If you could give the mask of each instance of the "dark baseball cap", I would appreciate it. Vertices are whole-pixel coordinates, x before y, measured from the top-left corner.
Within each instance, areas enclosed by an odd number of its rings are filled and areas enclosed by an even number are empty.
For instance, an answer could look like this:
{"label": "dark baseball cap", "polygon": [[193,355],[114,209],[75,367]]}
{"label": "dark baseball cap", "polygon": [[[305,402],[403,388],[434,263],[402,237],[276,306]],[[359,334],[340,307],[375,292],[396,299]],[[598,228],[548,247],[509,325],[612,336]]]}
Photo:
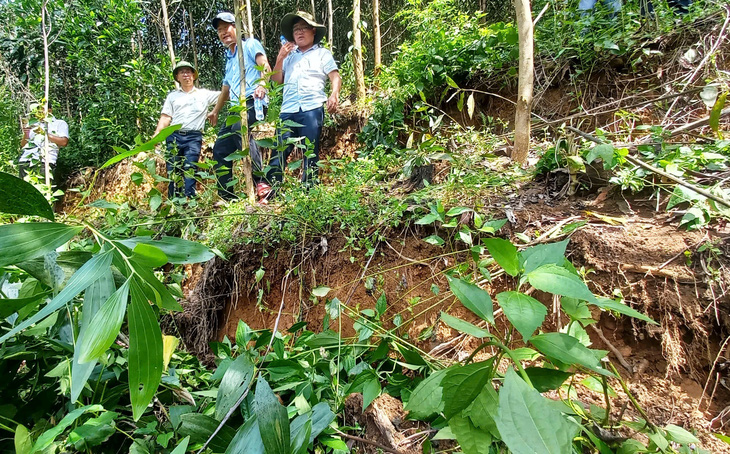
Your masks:
{"label": "dark baseball cap", "polygon": [[235,18],[233,14],[229,12],[220,12],[212,21],[212,25],[214,29],[217,29],[217,25],[218,26],[220,21],[223,21],[228,23],[235,24]]}

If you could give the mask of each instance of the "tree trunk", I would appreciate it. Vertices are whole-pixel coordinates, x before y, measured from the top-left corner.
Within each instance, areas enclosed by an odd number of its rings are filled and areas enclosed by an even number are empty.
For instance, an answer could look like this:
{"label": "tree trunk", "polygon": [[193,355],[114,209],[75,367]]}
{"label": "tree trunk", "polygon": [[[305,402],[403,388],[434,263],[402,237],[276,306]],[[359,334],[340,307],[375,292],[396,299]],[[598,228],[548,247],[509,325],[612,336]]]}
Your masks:
{"label": "tree trunk", "polygon": [[519,58],[518,91],[515,120],[515,135],[514,148],[511,156],[514,161],[525,164],[530,146],[531,108],[533,94],[534,72],[533,47],[533,24],[529,0],[515,0],[515,5],[519,39]]}
{"label": "tree trunk", "polygon": [[50,165],[48,160],[49,144],[48,129],[50,82],[49,49],[48,38],[48,29],[46,21],[48,0],[44,0],[41,7],[42,27],[42,33],[44,57],[44,95],[43,116],[44,136],[43,159],[45,178],[45,183],[50,193],[52,194],[50,178]]}
{"label": "tree trunk", "polygon": [[316,22],[315,0],[311,0],[311,11],[312,15],[315,19]]}
{"label": "tree trunk", "polygon": [[247,22],[247,34],[248,38],[253,38],[253,30],[254,30],[253,26],[252,13],[251,4],[250,0],[246,0],[246,4]]}
{"label": "tree trunk", "polygon": [[377,76],[380,71],[380,67],[382,63],[381,48],[381,32],[380,28],[379,7],[379,0],[373,0],[373,4],[372,6],[373,10],[374,52],[374,74]]}
{"label": "tree trunk", "polygon": [[161,0],[161,7],[163,15],[163,25],[169,54],[171,62],[173,69],[175,65],[175,56],[172,38],[170,29],[170,25],[167,8],[166,0]]}
{"label": "tree trunk", "polygon": [[263,7],[262,0],[258,0],[259,10],[260,34],[259,39],[264,47],[265,47],[266,44],[264,26],[264,20]]}
{"label": "tree trunk", "polygon": [[[236,52],[238,59],[240,72],[241,76],[239,98],[239,102],[243,107],[240,113],[241,121],[241,130],[242,148],[247,149],[249,144],[248,117],[248,112],[246,106],[246,99],[245,94],[246,86],[245,63],[243,52],[242,27],[241,18],[241,10],[239,0],[234,0],[234,6],[235,26],[237,31],[236,38]],[[255,190],[252,178],[252,163],[250,155],[246,155],[242,160],[246,192],[248,199],[251,204],[256,203]],[[249,7],[251,0],[246,0]]]}
{"label": "tree trunk", "polygon": [[356,99],[363,99],[365,96],[365,86],[361,38],[360,23],[360,0],[353,0],[353,61],[356,90]]}
{"label": "tree trunk", "polygon": [[[190,37],[193,55],[194,65],[197,70],[199,68],[198,64],[197,49],[195,33],[194,22],[193,17],[191,12],[188,12],[190,32]],[[195,86],[198,87],[199,83],[197,79],[195,81]]]}
{"label": "tree trunk", "polygon": [[333,41],[333,7],[332,0],[328,0],[328,41],[334,50]]}

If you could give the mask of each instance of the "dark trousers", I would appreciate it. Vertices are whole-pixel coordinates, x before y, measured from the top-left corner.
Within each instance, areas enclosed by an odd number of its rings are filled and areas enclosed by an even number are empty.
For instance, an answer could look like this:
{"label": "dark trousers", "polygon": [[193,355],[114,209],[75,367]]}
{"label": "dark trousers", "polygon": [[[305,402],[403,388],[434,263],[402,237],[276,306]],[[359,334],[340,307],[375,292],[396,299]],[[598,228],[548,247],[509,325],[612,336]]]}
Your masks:
{"label": "dark trousers", "polygon": [[[229,200],[237,198],[232,188],[233,166],[233,162],[225,159],[235,152],[242,150],[241,121],[229,126],[223,126],[220,130],[213,149],[213,158],[216,162],[215,167],[218,185],[218,192],[220,197],[224,199]],[[252,162],[253,180],[254,185],[262,181],[262,159],[260,150],[251,133],[252,127],[257,121],[255,117],[255,110],[253,106],[253,99],[247,99],[249,150]],[[264,115],[267,111],[266,105],[264,108]]]}
{"label": "dark trousers", "polygon": [[194,175],[196,166],[200,157],[202,142],[202,133],[199,131],[176,131],[166,138],[167,150],[166,166],[169,180],[171,180],[168,186],[168,197],[170,198],[183,196],[183,192],[182,188],[176,184],[176,179],[182,178],[184,182],[184,194],[187,198],[196,196],[196,180]]}
{"label": "dark trousers", "polygon": [[[306,184],[312,184],[316,182],[318,169],[319,146],[324,116],[324,108],[320,107],[312,110],[293,113],[282,113],[279,118],[284,122],[288,120],[303,126],[285,126],[277,132],[278,142],[281,147],[291,139],[303,137],[307,139],[297,142],[298,147],[303,147],[304,156],[302,170],[302,182]],[[295,144],[291,143],[283,150],[278,150],[273,154],[267,174],[267,180],[272,184],[281,184],[283,177],[283,172],[289,156],[293,150]]]}

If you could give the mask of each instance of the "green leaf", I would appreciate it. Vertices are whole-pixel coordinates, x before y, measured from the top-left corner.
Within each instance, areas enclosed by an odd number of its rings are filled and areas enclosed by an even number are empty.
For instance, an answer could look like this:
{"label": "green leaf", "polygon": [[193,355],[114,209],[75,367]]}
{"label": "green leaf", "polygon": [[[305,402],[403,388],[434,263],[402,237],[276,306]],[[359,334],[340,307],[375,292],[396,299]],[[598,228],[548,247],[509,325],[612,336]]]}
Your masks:
{"label": "green leaf", "polygon": [[658,323],[652,319],[625,304],[608,298],[599,297],[591,303],[605,310],[610,310],[635,318],[642,320],[654,325],[658,325]]}
{"label": "green leaf", "polygon": [[105,410],[102,405],[95,404],[81,407],[70,412],[54,427],[41,434],[31,449],[32,453],[45,450],[66,428],[70,426],[82,415],[87,412],[100,412]]}
{"label": "green leaf", "polygon": [[456,438],[464,454],[489,454],[491,450],[490,446],[492,442],[493,438],[491,434],[474,426],[470,419],[458,414],[449,419],[449,427]]}
{"label": "green leaf", "polygon": [[561,265],[565,260],[565,252],[569,239],[560,242],[536,245],[525,249],[520,254],[520,260],[524,273],[529,273],[541,266],[548,264]]}
{"label": "green leaf", "polygon": [[720,139],[723,139],[723,135],[719,128],[719,122],[721,115],[723,109],[725,105],[728,93],[724,93],[719,96],[714,104],[710,114],[709,124],[712,130],[717,134]]}
{"label": "green leaf", "polygon": [[575,298],[596,304],[596,298],[581,278],[560,266],[549,264],[542,266],[527,274],[527,278],[530,284],[539,290],[554,294]]}
{"label": "green leaf", "polygon": [[511,276],[515,276],[520,272],[519,263],[519,258],[517,249],[510,241],[500,238],[486,238],[481,240],[485,245],[496,262]]}
{"label": "green leaf", "polygon": [[[186,436],[177,446],[170,454],[184,454],[187,452],[187,448],[190,440],[190,436]],[[249,452],[247,451],[240,451],[243,452]]]}
{"label": "green leaf", "polygon": [[118,241],[133,250],[139,244],[144,244],[155,247],[162,251],[166,256],[169,262],[175,264],[189,264],[206,262],[216,256],[214,252],[205,245],[175,237],[167,236],[154,240],[148,236],[141,236]]}
{"label": "green leaf", "polygon": [[409,417],[415,419],[426,420],[430,418],[443,410],[444,405],[442,397],[443,395],[443,389],[441,383],[446,374],[448,369],[434,371],[420,383],[411,394],[404,409],[409,412]]}
{"label": "green leaf", "polygon": [[151,268],[156,268],[165,265],[168,261],[167,256],[157,247],[142,243],[138,243],[133,250],[133,256],[138,263]]}
{"label": "green leaf", "polygon": [[501,439],[494,417],[496,417],[499,403],[499,398],[497,393],[491,384],[487,384],[482,389],[473,402],[464,410],[462,414],[468,417],[474,425],[478,428],[488,432],[494,439]]}
{"label": "green leaf", "polygon": [[380,382],[376,375],[375,377],[365,382],[363,386],[363,403],[362,408],[364,412],[373,400],[379,396],[382,390]]}
{"label": "green leaf", "polygon": [[534,388],[541,393],[556,389],[558,389],[573,373],[561,371],[560,370],[537,367],[529,367],[524,369],[529,378]]}
{"label": "green leaf", "polygon": [[87,333],[82,342],[76,347],[80,349],[79,362],[83,363],[100,358],[112,344],[116,338],[120,330],[126,312],[131,278],[128,278],[125,282],[101,307],[94,316],[91,322],[91,328]]}
{"label": "green leaf", "polygon": [[[190,442],[194,444],[206,442],[219,425],[219,421],[210,416],[194,412],[184,414],[180,416],[180,425],[178,432],[181,436],[190,436]],[[229,426],[223,426],[214,438],[210,441],[209,448],[214,452],[224,452],[231,443],[236,433],[234,429]]]}
{"label": "green leaf", "polygon": [[89,448],[103,444],[116,432],[114,425],[114,420],[119,414],[115,412],[108,411],[103,413],[98,417],[89,419],[82,425],[74,429],[68,436],[67,443],[73,444],[75,449],[79,452],[89,450]]}
{"label": "green leaf", "polygon": [[265,448],[262,440],[256,415],[252,415],[238,430],[225,452],[227,454],[265,454]]}
{"label": "green leaf", "polygon": [[493,357],[488,360],[470,364],[466,366],[450,369],[442,381],[444,408],[443,412],[446,418],[448,419],[457,414],[472,403],[485,385],[489,383],[493,367]]}
{"label": "green leaf", "polygon": [[[59,290],[78,269],[92,257],[91,252],[81,251],[63,251],[59,253],[52,252],[43,256],[14,264],[47,286],[53,289]],[[57,254],[52,264],[48,262],[51,254]],[[59,271],[63,271],[63,276]]]}
{"label": "green leaf", "polygon": [[221,420],[236,403],[247,389],[253,377],[254,370],[254,366],[248,359],[246,355],[239,355],[229,367],[222,379],[218,390],[215,407],[215,418]]}
{"label": "green leaf", "polygon": [[460,279],[446,276],[451,290],[457,297],[465,307],[473,312],[478,316],[484,320],[494,323],[493,308],[493,303],[488,293],[475,285],[464,281]]}
{"label": "green leaf", "polygon": [[309,443],[309,438],[312,431],[312,423],[310,419],[306,419],[301,429],[297,432],[296,436],[292,436],[291,439],[290,454],[306,454]]}
{"label": "green leaf", "polygon": [[31,297],[25,298],[0,298],[0,319],[4,319],[23,308],[33,303],[37,303],[48,295],[48,293],[40,293]]}
{"label": "green leaf", "polygon": [[319,297],[325,297],[330,291],[332,289],[326,286],[321,286],[314,288],[312,291],[312,295]]}
{"label": "green leaf", "polygon": [[[76,345],[80,345],[83,339],[91,328],[91,321],[102,305],[116,290],[113,275],[111,269],[107,269],[105,274],[86,289],[83,302],[81,324]],[[79,362],[80,349],[75,347],[72,365],[71,384],[71,401],[76,402],[79,396],[90,376],[96,364],[96,361],[90,361],[83,364]]]}
{"label": "green leaf", "polygon": [[446,216],[452,217],[460,215],[466,212],[473,212],[473,209],[466,207],[461,206],[463,207],[454,207],[448,210],[446,214]]}
{"label": "green leaf", "polygon": [[603,375],[610,376],[614,376],[611,372],[601,367],[600,362],[593,351],[582,345],[578,339],[567,334],[554,332],[552,333],[545,333],[533,337],[529,340],[536,348],[551,360],[556,360],[562,363],[570,365],[580,365]]}
{"label": "green leaf", "polygon": [[47,222],[15,223],[0,226],[0,267],[14,264],[42,256],[49,252],[55,251],[59,247],[66,243],[83,229],[83,227],[76,227],[63,224]]}
{"label": "green leaf", "polygon": [[43,194],[36,189],[33,185],[20,178],[4,172],[0,172],[0,213],[5,213],[21,215],[31,215],[43,217],[52,221],[54,217],[53,209]]}
{"label": "green leaf", "polygon": [[450,315],[442,311],[440,317],[443,322],[450,327],[458,331],[472,336],[477,338],[492,337],[492,336],[489,332],[470,323]]}
{"label": "green leaf", "polygon": [[163,365],[163,345],[161,329],[154,311],[136,281],[131,281],[131,299],[128,316],[129,336],[129,382],[130,396],[134,420],[138,421],[144,412],[154,396],[161,380]]}
{"label": "green leaf", "polygon": [[512,453],[517,454],[563,454],[572,452],[572,440],[575,432],[573,428],[560,411],[549,405],[544,397],[520,378],[510,367],[506,374],[504,384],[500,390],[499,397],[499,408],[496,421],[502,439]]}
{"label": "green leaf", "polygon": [[284,454],[289,452],[290,446],[290,430],[288,417],[286,409],[280,402],[269,386],[267,381],[263,377],[259,377],[257,382],[254,400],[254,407],[259,423],[259,429],[265,448],[267,454]]}
{"label": "green leaf", "polygon": [[172,125],[164,129],[149,141],[136,147],[129,151],[117,155],[111,158],[102,165],[98,170],[100,170],[110,166],[127,158],[135,155],[143,151],[148,151],[154,149],[155,145],[163,141],[168,136],[182,127],[181,123],[180,124]]}
{"label": "green leaf", "polygon": [[380,296],[376,302],[376,311],[378,315],[378,316],[382,316],[385,312],[387,309],[387,301],[385,292],[383,292]]}
{"label": "green leaf", "polygon": [[452,78],[447,75],[445,76],[447,84],[447,85],[453,88],[457,89],[459,88],[457,84],[454,82]]}
{"label": "green leaf", "polygon": [[528,341],[537,328],[541,326],[544,321],[547,314],[547,308],[541,303],[535,299],[522,293],[513,291],[499,293],[496,297],[498,302],[507,318],[522,336],[524,341]]}
{"label": "green leaf", "polygon": [[446,243],[445,242],[440,236],[436,235],[431,235],[423,239],[426,243],[439,246],[440,246]]}
{"label": "green leaf", "polygon": [[81,267],[77,272],[72,275],[67,284],[62,291],[38,312],[26,320],[16,326],[0,338],[0,343],[3,342],[29,326],[43,319],[57,310],[108,272],[112,262],[112,251],[107,251],[96,255]]}
{"label": "green leaf", "polygon": [[[317,436],[324,431],[335,418],[336,416],[332,411],[326,402],[321,402],[312,407],[312,410],[304,414],[298,416],[292,421],[290,426],[291,430],[291,438],[294,439],[304,427],[306,421],[311,421],[311,431],[308,443],[313,443]],[[248,451],[239,451],[243,453]]]}
{"label": "green leaf", "polygon": [[31,454],[31,449],[33,444],[31,439],[30,433],[26,427],[21,424],[19,424],[16,428],[14,436],[14,445],[16,454]]}
{"label": "green leaf", "polygon": [[616,163],[614,156],[614,148],[612,144],[598,144],[591,149],[586,156],[586,162],[591,163],[599,157],[603,162],[604,168],[607,169],[612,168]]}
{"label": "green leaf", "polygon": [[698,445],[700,442],[694,435],[683,428],[672,424],[668,424],[663,428],[667,433],[667,438],[677,443],[685,445],[693,443]]}

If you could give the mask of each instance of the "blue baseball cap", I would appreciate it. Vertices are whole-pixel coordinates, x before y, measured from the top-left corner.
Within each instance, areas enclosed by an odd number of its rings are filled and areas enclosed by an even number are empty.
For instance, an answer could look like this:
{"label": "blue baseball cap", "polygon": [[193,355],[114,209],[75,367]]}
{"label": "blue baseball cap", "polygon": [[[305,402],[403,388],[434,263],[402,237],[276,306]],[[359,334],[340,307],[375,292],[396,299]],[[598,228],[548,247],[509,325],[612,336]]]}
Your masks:
{"label": "blue baseball cap", "polygon": [[214,29],[217,29],[217,25],[218,26],[220,21],[223,21],[228,23],[235,24],[235,17],[232,13],[228,12],[220,12],[212,21],[212,25]]}

